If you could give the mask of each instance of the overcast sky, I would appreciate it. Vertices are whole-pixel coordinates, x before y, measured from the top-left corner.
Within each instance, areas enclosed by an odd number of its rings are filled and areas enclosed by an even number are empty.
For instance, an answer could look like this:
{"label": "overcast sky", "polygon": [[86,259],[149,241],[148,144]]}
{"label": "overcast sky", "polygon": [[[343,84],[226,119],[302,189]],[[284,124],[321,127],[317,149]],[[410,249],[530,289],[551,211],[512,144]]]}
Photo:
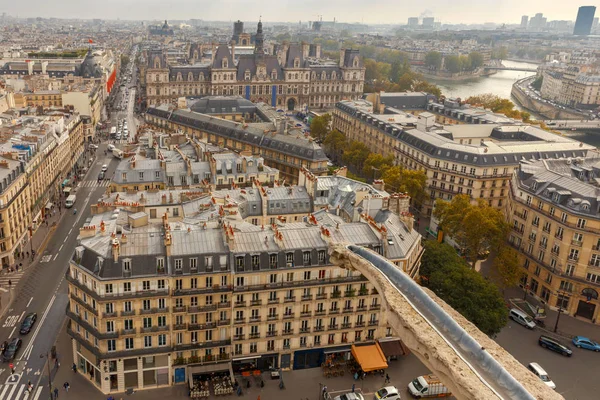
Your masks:
{"label": "overcast sky", "polygon": [[19,17],[49,17],[122,19],[151,20],[155,19],[186,20],[191,18],[209,20],[233,21],[239,19],[246,21],[256,21],[261,14],[264,21],[289,21],[293,22],[315,20],[322,14],[324,20],[335,20],[344,22],[385,23],[406,24],[407,18],[414,16],[432,16],[443,23],[481,23],[485,22],[506,23],[519,23],[522,15],[532,15],[541,12],[550,20],[575,20],[578,6],[583,5],[593,5],[594,3],[581,3],[566,1],[528,0],[408,0],[298,0],[261,1],[257,0],[130,0],[37,0],[9,1],[0,1],[0,11]]}

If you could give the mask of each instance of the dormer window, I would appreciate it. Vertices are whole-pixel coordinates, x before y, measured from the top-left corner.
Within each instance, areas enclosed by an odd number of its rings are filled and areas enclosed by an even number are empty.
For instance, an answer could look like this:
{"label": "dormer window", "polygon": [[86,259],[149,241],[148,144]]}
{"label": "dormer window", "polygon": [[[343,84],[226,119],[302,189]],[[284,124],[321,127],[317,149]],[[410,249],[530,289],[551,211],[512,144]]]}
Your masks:
{"label": "dormer window", "polygon": [[537,187],[538,183],[534,181],[532,184],[532,190],[535,190],[533,191],[537,190]]}
{"label": "dormer window", "polygon": [[294,61],[294,68],[299,68],[300,66],[300,62],[299,58],[295,58]]}
{"label": "dormer window", "polygon": [[123,262],[123,271],[126,272],[131,272],[131,260],[129,259],[124,259]]}
{"label": "dormer window", "polygon": [[182,74],[179,72],[177,75],[177,81],[182,81]]}
{"label": "dormer window", "polygon": [[249,70],[246,70],[245,73],[244,79],[247,81],[249,81],[251,78],[251,74]]}
{"label": "dormer window", "polygon": [[277,78],[277,71],[274,69],[271,74],[271,78],[272,80],[276,80]]}
{"label": "dormer window", "polygon": [[222,68],[228,68],[228,61],[227,59],[223,59],[222,62]]}
{"label": "dormer window", "polygon": [[355,56],[353,62],[353,67],[355,67],[355,68],[359,66],[359,60],[357,56]]}
{"label": "dormer window", "polygon": [[558,193],[554,193],[553,196],[553,201],[555,202],[559,202],[560,197]]}
{"label": "dormer window", "polygon": [[583,211],[589,211],[590,207],[588,204],[583,204],[581,208],[582,208]]}
{"label": "dormer window", "polygon": [[550,193],[548,189],[544,190],[544,195],[545,197],[549,197],[550,195]]}

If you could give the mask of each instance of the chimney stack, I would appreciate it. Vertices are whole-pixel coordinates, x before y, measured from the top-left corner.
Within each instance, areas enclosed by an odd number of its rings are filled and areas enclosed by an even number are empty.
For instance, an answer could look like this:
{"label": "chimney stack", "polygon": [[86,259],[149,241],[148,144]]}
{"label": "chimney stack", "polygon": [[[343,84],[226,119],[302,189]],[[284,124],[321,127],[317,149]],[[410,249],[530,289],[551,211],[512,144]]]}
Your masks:
{"label": "chimney stack", "polygon": [[119,255],[120,251],[120,245],[118,240],[115,236],[113,239],[112,237],[112,250],[113,260],[115,263],[118,262]]}

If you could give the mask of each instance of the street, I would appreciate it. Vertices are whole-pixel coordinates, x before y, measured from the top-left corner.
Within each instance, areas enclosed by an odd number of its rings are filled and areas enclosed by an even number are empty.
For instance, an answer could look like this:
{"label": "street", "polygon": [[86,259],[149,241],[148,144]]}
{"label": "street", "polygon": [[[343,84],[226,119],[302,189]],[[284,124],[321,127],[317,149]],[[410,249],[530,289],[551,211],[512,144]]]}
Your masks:
{"label": "street", "polygon": [[[11,374],[9,361],[0,365],[0,400],[45,399],[49,398],[48,388],[46,359],[49,355],[65,319],[65,310],[68,304],[67,285],[64,278],[70,258],[76,245],[79,228],[83,225],[90,214],[90,204],[97,200],[105,191],[110,179],[98,183],[97,177],[103,164],[108,164],[107,178],[112,176],[119,160],[110,154],[104,155],[107,145],[103,142],[96,151],[96,158],[91,166],[72,193],[78,197],[72,209],[65,209],[63,198],[62,213],[55,231],[51,235],[43,252],[37,255],[37,261],[24,270],[3,278],[12,280],[12,288],[15,292],[14,300],[0,321],[0,341],[9,341],[15,337],[22,337],[22,345],[13,361],[15,372]],[[135,101],[135,87],[129,90],[129,99],[127,112],[113,113],[113,119],[126,117],[131,131],[130,139],[135,136],[137,126],[133,113]],[[29,334],[19,335],[18,330],[25,315],[31,312],[37,312],[37,320]],[[63,359],[58,356],[63,368],[69,368],[73,360]],[[34,386],[30,395],[27,390],[28,382]],[[50,370],[55,368],[54,360],[50,359]],[[58,387],[63,384],[57,382]]]}

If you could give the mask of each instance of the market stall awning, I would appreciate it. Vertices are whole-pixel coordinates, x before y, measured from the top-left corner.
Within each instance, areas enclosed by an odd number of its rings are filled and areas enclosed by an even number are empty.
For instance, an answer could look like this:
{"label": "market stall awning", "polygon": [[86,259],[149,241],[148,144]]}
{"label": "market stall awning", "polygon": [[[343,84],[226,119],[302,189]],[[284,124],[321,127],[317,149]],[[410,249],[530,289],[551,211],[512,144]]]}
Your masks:
{"label": "market stall awning", "polygon": [[53,203],[52,202],[48,202],[45,207],[45,208],[49,210],[52,209],[53,205]]}
{"label": "market stall awning", "polygon": [[408,348],[398,339],[386,340],[378,340],[378,342],[383,352],[386,357],[391,357],[402,356],[408,354],[409,352]]}
{"label": "market stall awning", "polygon": [[71,187],[64,187],[63,190],[64,193],[70,193],[72,189]]}
{"label": "market stall awning", "polygon": [[363,371],[367,372],[389,368],[384,354],[378,343],[374,343],[376,344],[360,346],[352,345],[351,351],[354,358],[358,363]]}

